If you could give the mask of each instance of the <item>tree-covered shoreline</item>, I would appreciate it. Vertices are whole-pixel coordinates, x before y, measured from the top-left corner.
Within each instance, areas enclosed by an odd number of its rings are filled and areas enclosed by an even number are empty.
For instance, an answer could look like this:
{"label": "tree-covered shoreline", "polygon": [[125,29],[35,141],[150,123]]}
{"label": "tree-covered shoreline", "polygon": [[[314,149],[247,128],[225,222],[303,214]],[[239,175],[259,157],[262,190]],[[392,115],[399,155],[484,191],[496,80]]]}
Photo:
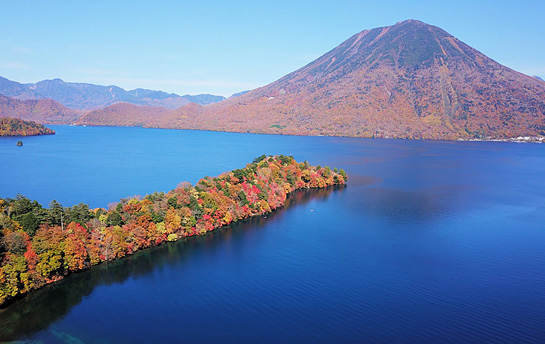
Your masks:
{"label": "tree-covered shoreline", "polygon": [[292,157],[262,155],[243,168],[224,173],[216,177],[204,177],[194,186],[185,182],[167,193],[158,192],[142,197],[126,198],[106,209],[102,208],[92,209],[81,203],[67,209],[54,200],[46,209],[37,202],[20,195],[13,199],[0,199],[0,307],[18,296],[63,278],[71,273],[87,269],[103,262],[115,260],[143,249],[185,237],[204,234],[242,219],[266,214],[282,206],[288,194],[296,190],[311,188],[323,188],[334,185],[343,185],[347,179],[346,173],[342,170],[310,165],[306,162],[298,164]]}
{"label": "tree-covered shoreline", "polygon": [[51,135],[55,134],[55,131],[40,124],[32,121],[25,121],[17,118],[7,117],[0,117],[0,136],[26,136],[47,135]]}

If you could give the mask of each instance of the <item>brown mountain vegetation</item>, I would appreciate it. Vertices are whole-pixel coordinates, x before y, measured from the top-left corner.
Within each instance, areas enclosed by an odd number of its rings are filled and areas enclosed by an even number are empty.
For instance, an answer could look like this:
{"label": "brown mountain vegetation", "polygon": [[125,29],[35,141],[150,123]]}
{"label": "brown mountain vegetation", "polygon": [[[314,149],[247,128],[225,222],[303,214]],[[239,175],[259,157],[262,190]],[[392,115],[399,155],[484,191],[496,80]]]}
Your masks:
{"label": "brown mountain vegetation", "polygon": [[0,117],[15,117],[25,120],[29,120],[44,124],[71,124],[84,114],[82,112],[70,109],[50,99],[34,100],[20,100],[0,95]]}
{"label": "brown mountain vegetation", "polygon": [[439,28],[414,20],[409,20],[392,26],[360,32],[315,61],[267,86],[259,88],[239,97],[190,111],[179,109],[164,126],[218,130],[313,135],[327,135],[440,139],[476,138],[489,137],[502,138],[515,136],[545,134],[545,83],[502,66]]}
{"label": "brown mountain vegetation", "polygon": [[140,106],[127,103],[118,103],[99,110],[94,110],[87,113],[78,120],[77,124],[94,125],[119,126],[151,126],[153,123],[161,121],[171,110],[162,107]]}

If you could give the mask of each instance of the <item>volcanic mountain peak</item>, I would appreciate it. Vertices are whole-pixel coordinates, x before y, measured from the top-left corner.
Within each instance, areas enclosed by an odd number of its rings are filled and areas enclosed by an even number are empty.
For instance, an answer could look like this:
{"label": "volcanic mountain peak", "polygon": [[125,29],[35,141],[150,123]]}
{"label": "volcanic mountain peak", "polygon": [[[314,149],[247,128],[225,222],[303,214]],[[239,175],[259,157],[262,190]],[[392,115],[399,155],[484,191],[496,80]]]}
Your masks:
{"label": "volcanic mountain peak", "polygon": [[294,134],[395,137],[412,138],[451,138],[507,137],[545,133],[545,83],[503,66],[439,28],[416,20],[406,20],[391,26],[365,30],[354,35],[316,60],[268,85],[206,108],[192,122],[187,115],[188,126],[210,129],[209,123],[221,124],[217,129]]}
{"label": "volcanic mountain peak", "polygon": [[475,67],[482,63],[484,56],[474,49],[463,43],[440,28],[412,19],[400,22],[393,26],[383,27],[363,31],[354,35],[344,42],[321,57],[300,69],[278,80],[275,84],[289,83],[290,84],[313,83],[320,87],[327,87],[329,83],[354,72],[359,71],[363,74],[379,67],[390,66],[396,72],[403,75],[436,65],[446,65],[450,59],[463,60]]}

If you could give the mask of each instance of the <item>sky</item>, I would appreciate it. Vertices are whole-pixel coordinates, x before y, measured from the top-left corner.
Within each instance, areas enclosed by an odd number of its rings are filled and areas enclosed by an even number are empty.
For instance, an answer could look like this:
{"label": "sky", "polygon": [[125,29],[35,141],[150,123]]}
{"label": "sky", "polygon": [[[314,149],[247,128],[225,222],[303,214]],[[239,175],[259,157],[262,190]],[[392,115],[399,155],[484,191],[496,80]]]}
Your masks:
{"label": "sky", "polygon": [[137,1],[54,1],[0,0],[3,14],[0,23],[0,76],[23,83],[31,83],[46,79],[60,78],[66,81],[120,86],[125,89],[144,88],[164,91],[181,95],[207,93],[225,96],[266,85],[309,63],[360,31],[394,24],[407,19],[417,19],[441,28],[500,63],[520,72],[545,78],[545,1],[464,0],[460,1],[341,1],[283,1]]}

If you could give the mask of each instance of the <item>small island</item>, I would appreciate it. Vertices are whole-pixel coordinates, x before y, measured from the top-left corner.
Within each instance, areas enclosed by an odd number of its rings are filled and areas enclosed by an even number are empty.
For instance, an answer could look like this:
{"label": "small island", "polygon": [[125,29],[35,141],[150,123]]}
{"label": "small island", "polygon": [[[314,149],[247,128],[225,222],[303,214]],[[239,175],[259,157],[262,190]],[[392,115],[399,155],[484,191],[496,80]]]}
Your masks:
{"label": "small island", "polygon": [[[25,121],[17,118],[7,117],[0,117],[0,136],[28,136],[47,135],[51,135],[55,134],[55,131],[40,124],[32,121]],[[17,144],[18,146],[22,146],[22,142]]]}
{"label": "small island", "polygon": [[283,206],[288,194],[297,190],[344,185],[347,179],[345,171],[312,165],[305,161],[298,164],[292,156],[268,156],[262,155],[243,168],[224,173],[216,177],[204,177],[194,186],[187,182],[180,183],[175,189],[168,192],[156,192],[147,196],[122,199],[108,209],[100,208],[92,210],[85,204],[81,203],[68,208],[53,200],[47,209],[37,202],[20,195],[13,199],[0,199],[0,308],[16,298],[30,291],[62,279],[73,273],[87,269],[95,265],[121,258],[146,248],[209,232],[246,218],[265,215]]}

